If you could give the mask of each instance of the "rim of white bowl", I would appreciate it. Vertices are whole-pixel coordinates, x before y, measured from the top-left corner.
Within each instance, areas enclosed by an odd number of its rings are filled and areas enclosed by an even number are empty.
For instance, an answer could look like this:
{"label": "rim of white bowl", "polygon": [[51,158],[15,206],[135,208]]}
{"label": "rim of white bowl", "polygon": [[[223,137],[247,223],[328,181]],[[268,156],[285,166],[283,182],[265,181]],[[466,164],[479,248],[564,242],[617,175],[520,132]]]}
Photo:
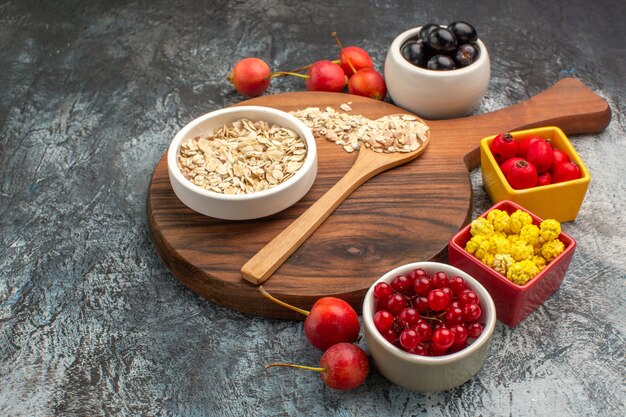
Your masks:
{"label": "rim of white bowl", "polygon": [[[469,355],[480,348],[492,336],[496,322],[496,314],[495,305],[487,290],[475,279],[465,272],[453,266],[443,263],[426,261],[428,262],[416,262],[400,266],[386,273],[371,286],[365,296],[362,313],[364,324],[368,329],[369,333],[389,352],[407,361],[425,365],[438,365],[458,361]],[[470,283],[472,287],[478,289],[481,307],[487,304],[486,321],[482,334],[461,351],[441,356],[423,356],[405,352],[392,344],[382,336],[373,323],[373,314],[374,302],[373,289],[376,284],[383,281],[389,282],[394,277],[404,272],[421,267],[432,274],[442,267],[454,271],[454,274],[462,277]]]}
{"label": "rim of white bowl", "polygon": [[[390,52],[394,60],[402,67],[406,70],[414,72],[418,74],[427,75],[440,78],[446,78],[455,77],[472,72],[477,71],[485,64],[488,59],[488,54],[487,49],[483,42],[478,38],[476,42],[480,48],[480,52],[478,60],[468,66],[451,70],[431,70],[415,66],[409,62],[401,55],[401,46],[412,37],[419,34],[421,26],[404,31],[393,40],[390,48]],[[445,27],[443,24],[439,26]]]}
{"label": "rim of white bowl", "polygon": [[[263,197],[268,197],[281,192],[302,178],[312,167],[316,160],[317,149],[315,139],[311,130],[304,123],[294,116],[284,111],[264,106],[235,106],[217,110],[203,115],[193,120],[183,127],[176,135],[169,146],[167,158],[168,168],[182,186],[195,193],[223,201],[243,201],[257,199]],[[251,111],[274,115],[289,121],[297,127],[298,133],[302,135],[307,145],[307,155],[303,164],[294,176],[272,188],[257,192],[242,194],[224,194],[204,189],[190,182],[181,172],[176,161],[181,143],[188,138],[188,134],[193,128],[211,118],[222,115],[242,113]],[[244,116],[233,116],[232,121]],[[257,120],[264,120],[260,116]]]}

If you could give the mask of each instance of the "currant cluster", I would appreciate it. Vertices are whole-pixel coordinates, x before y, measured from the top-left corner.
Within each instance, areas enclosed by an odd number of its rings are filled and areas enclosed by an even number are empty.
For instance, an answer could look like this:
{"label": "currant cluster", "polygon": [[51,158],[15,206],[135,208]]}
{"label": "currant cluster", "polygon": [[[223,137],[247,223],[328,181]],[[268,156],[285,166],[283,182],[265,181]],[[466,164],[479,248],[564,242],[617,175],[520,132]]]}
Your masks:
{"label": "currant cluster", "polygon": [[449,277],[445,272],[437,272],[430,276],[425,270],[418,268],[405,275],[398,275],[390,283],[380,282],[374,287],[375,307],[376,311],[373,319],[375,326],[384,338],[399,348],[410,353],[426,356],[439,356],[460,351],[483,332],[483,325],[479,321],[481,315],[480,300],[476,293],[469,289],[464,279],[458,276]]}

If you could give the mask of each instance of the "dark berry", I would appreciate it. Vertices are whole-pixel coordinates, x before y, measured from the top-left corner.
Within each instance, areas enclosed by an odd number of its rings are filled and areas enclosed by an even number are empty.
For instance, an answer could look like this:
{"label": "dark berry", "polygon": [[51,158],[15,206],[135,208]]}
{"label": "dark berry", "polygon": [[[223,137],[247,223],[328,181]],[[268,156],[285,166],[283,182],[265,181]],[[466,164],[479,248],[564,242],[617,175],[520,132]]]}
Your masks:
{"label": "dark berry", "polygon": [[427,69],[432,70],[452,70],[456,68],[455,64],[453,59],[446,55],[439,54],[434,56],[430,58],[427,64]]}
{"label": "dark berry", "polygon": [[448,25],[448,30],[453,33],[457,40],[459,44],[467,43],[476,41],[478,37],[476,29],[470,24],[466,22],[462,21],[456,21]]}
{"label": "dark berry", "polygon": [[429,57],[429,54],[425,45],[421,39],[416,41],[409,41],[404,44],[401,49],[401,53],[406,60],[412,64],[419,67],[425,68]]}
{"label": "dark berry", "polygon": [[439,25],[432,23],[428,23],[430,24],[423,25],[420,30],[419,33],[420,40],[427,41],[429,36],[431,32],[440,27]]}
{"label": "dark berry", "polygon": [[431,32],[425,44],[435,51],[442,52],[450,52],[455,50],[457,46],[457,41],[454,35],[447,29],[439,27]]}
{"label": "dark berry", "polygon": [[458,47],[454,53],[454,61],[458,67],[465,67],[475,62],[479,55],[479,51],[478,47],[472,44],[463,44]]}

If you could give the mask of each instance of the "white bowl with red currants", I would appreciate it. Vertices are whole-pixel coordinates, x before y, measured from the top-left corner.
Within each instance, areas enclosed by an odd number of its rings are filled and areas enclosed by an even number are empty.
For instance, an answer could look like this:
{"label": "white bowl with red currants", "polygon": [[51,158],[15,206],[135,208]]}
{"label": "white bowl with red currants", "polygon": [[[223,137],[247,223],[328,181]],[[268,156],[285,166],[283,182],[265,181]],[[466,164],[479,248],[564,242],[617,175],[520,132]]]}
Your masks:
{"label": "white bowl with red currants", "polygon": [[457,21],[445,26],[431,23],[405,31],[396,37],[390,47],[386,58],[384,70],[388,93],[395,104],[428,119],[441,119],[466,116],[475,109],[486,92],[490,78],[490,63],[488,51],[483,42],[479,38],[476,30],[469,22]]}
{"label": "white bowl with red currants", "polygon": [[446,264],[433,262],[416,262],[393,269],[377,280],[368,291],[365,297],[362,311],[366,341],[377,369],[391,382],[419,392],[435,392],[454,388],[466,382],[479,371],[485,359],[496,321],[495,306],[488,292],[479,282],[461,270]]}

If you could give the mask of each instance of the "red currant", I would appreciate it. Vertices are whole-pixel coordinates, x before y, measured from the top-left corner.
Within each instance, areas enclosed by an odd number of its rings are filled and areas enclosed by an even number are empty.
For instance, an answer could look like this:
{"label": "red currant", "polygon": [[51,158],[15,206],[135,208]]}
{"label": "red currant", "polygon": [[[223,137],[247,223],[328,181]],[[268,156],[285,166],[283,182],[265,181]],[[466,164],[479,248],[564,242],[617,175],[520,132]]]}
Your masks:
{"label": "red currant", "polygon": [[479,304],[479,300],[477,294],[473,291],[469,289],[468,289],[461,291],[461,292],[458,296],[458,300],[460,305],[471,304]]}
{"label": "red currant", "polygon": [[434,329],[431,339],[432,344],[438,348],[446,350],[453,344],[454,340],[454,336],[450,329],[446,328],[440,328],[435,330]]}
{"label": "red currant", "polygon": [[410,350],[409,353],[410,353],[423,356],[430,356],[430,352],[429,352],[428,348],[421,344],[420,344],[415,347],[415,348]]}
{"label": "red currant", "polygon": [[481,324],[477,323],[473,323],[467,326],[468,336],[473,338],[477,338],[481,335],[483,330],[483,326]]}
{"label": "red currant", "polygon": [[447,275],[443,272],[436,272],[430,279],[430,283],[433,289],[442,288],[448,286],[448,284],[449,280]]}
{"label": "red currant", "polygon": [[420,296],[427,296],[428,292],[432,289],[429,278],[425,277],[418,277],[420,278],[416,278],[413,282],[413,288],[415,293]]}
{"label": "red currant", "polygon": [[393,329],[389,329],[389,330],[383,333],[381,333],[386,340],[393,344],[395,344],[398,339],[397,333]]}
{"label": "red currant", "polygon": [[445,292],[440,289],[434,289],[429,292],[428,297],[428,305],[432,310],[437,311],[442,311],[447,308],[450,301],[449,296]]}
{"label": "red currant", "polygon": [[387,305],[387,309],[390,313],[397,316],[400,312],[406,308],[407,304],[405,297],[401,294],[397,293],[388,298]]}
{"label": "red currant", "polygon": [[459,295],[461,291],[467,289],[467,285],[465,281],[462,277],[458,276],[452,276],[449,281],[448,286],[452,291],[455,295]]}
{"label": "red currant", "polygon": [[440,289],[447,295],[449,300],[452,301],[454,297],[452,290],[448,287],[447,286]]}
{"label": "red currant", "polygon": [[393,291],[393,289],[388,283],[384,282],[379,282],[381,283],[376,284],[374,288],[374,295],[376,299],[380,300],[385,301],[392,295]]}
{"label": "red currant", "polygon": [[464,318],[463,311],[460,307],[454,307],[450,306],[447,310],[444,317],[446,323],[450,325],[459,324],[463,323],[464,322]]}
{"label": "red currant", "polygon": [[453,345],[456,345],[454,346],[465,344],[468,338],[468,331],[463,325],[457,324],[450,327],[450,331],[451,331],[454,337]]}
{"label": "red currant", "polygon": [[420,341],[425,342],[430,341],[430,340],[432,336],[432,329],[430,325],[424,320],[420,319],[420,320],[417,324],[414,329],[420,339]]}
{"label": "red currant", "polygon": [[428,311],[429,307],[427,298],[423,296],[419,296],[421,297],[417,297],[414,301],[414,306],[420,314],[426,314]]}
{"label": "red currant", "polygon": [[412,288],[412,282],[407,276],[403,275],[399,275],[392,281],[391,286],[394,290],[402,294],[410,295]]}
{"label": "red currant", "polygon": [[481,314],[481,309],[478,305],[474,304],[466,304],[463,308],[463,316],[465,320],[465,321],[470,322],[477,321]]}
{"label": "red currant", "polygon": [[394,323],[394,319],[393,315],[389,312],[385,310],[381,310],[376,312],[373,318],[374,324],[378,331],[383,334],[392,328]]}
{"label": "red currant", "polygon": [[398,317],[400,321],[400,326],[404,328],[408,328],[416,326],[416,325],[420,319],[420,315],[416,309],[409,307],[401,311]]}
{"label": "red currant", "polygon": [[442,348],[434,344],[431,344],[430,349],[430,355],[433,356],[440,356],[444,355],[448,353],[448,349],[446,348]]}
{"label": "red currant", "polygon": [[408,329],[403,331],[400,335],[399,339],[400,343],[405,350],[410,350],[416,348],[420,342],[420,340],[416,332],[412,329]]}
{"label": "red currant", "polygon": [[424,270],[420,268],[412,270],[409,274],[406,275],[413,281],[414,281],[419,278],[426,277],[424,278],[429,278],[429,277],[428,273]]}

